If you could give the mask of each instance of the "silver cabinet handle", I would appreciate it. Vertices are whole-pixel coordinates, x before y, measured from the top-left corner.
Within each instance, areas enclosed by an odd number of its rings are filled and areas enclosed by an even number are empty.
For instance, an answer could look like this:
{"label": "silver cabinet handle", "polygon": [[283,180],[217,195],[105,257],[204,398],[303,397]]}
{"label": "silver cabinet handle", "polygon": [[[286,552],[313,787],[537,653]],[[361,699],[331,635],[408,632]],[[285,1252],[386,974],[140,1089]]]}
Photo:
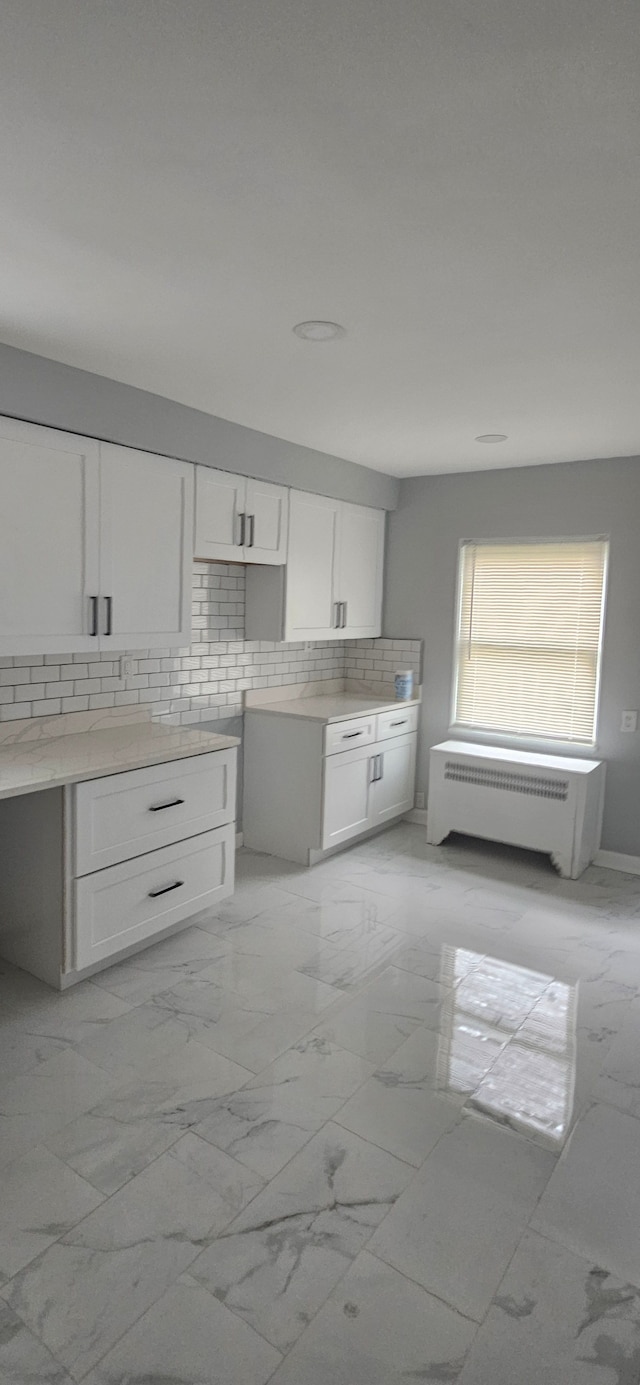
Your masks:
{"label": "silver cabinet handle", "polygon": [[105,628],[104,633],[107,637],[112,635],[113,598],[109,595],[104,597],[105,605]]}
{"label": "silver cabinet handle", "polygon": [[359,730],[351,733],[343,733],[342,739],[350,739],[354,738],[359,737],[364,734],[363,730]]}
{"label": "silver cabinet handle", "polygon": [[247,520],[249,532],[247,547],[254,547],[255,525],[255,514],[247,514]]}
{"label": "silver cabinet handle", "polygon": [[91,625],[89,633],[93,637],[97,637],[98,633],[98,595],[91,595],[89,599],[91,611]]}
{"label": "silver cabinet handle", "polygon": [[347,602],[341,603],[342,607],[342,619],[341,628],[345,628],[347,624]]}
{"label": "silver cabinet handle", "polygon": [[174,798],[176,799],[157,805],[153,805],[149,807],[149,811],[154,812],[161,811],[176,806],[182,805],[185,801],[181,798]]}
{"label": "silver cabinet handle", "polygon": [[157,890],[148,892],[148,897],[155,898],[183,886],[185,882],[179,880],[167,886]]}
{"label": "silver cabinet handle", "polygon": [[370,767],[371,769],[369,783],[376,783],[376,768],[377,756],[374,755],[370,761]]}
{"label": "silver cabinet handle", "polygon": [[340,628],[340,622],[341,602],[334,602],[334,628]]}
{"label": "silver cabinet handle", "polygon": [[384,754],[380,753],[377,757],[379,761],[379,770],[378,779],[380,782],[383,778],[384,766]]}
{"label": "silver cabinet handle", "polygon": [[399,726],[407,724],[408,719],[404,718],[406,719],[397,720],[390,723],[391,727]]}
{"label": "silver cabinet handle", "polygon": [[238,546],[245,547],[246,516],[246,513],[241,511],[238,515],[240,526],[239,538],[237,542]]}

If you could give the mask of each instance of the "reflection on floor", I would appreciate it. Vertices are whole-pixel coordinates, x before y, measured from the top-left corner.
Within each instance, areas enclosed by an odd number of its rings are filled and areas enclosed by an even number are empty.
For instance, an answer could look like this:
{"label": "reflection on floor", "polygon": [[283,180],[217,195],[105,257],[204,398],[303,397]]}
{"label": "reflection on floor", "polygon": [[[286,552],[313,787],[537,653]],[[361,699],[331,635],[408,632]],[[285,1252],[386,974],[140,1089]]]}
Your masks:
{"label": "reflection on floor", "polygon": [[441,981],[446,992],[441,1011],[438,1090],[466,1096],[472,1107],[513,1127],[545,1137],[552,1147],[562,1144],[568,1132],[573,1108],[576,1061],[577,988],[550,977],[460,948],[442,945]]}
{"label": "reflection on floor", "polygon": [[640,879],[592,868],[577,882],[561,880],[543,858],[460,839],[429,849],[420,828],[402,825],[309,871],[242,851],[236,897],[216,914],[60,997],[8,966],[0,972],[0,1385],[265,1385],[408,1385],[414,1381],[493,1385],[639,1385],[640,1368]]}

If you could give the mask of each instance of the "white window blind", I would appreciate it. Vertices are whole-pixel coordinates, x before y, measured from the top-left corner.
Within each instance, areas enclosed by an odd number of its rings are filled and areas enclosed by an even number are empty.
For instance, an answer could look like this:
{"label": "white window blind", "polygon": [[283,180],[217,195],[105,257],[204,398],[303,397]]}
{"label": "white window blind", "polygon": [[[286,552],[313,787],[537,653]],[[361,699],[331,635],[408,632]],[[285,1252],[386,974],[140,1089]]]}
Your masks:
{"label": "white window blind", "polygon": [[526,736],[594,744],[595,725],[608,544],[604,539],[545,543],[466,543],[462,545],[454,721],[457,725]]}

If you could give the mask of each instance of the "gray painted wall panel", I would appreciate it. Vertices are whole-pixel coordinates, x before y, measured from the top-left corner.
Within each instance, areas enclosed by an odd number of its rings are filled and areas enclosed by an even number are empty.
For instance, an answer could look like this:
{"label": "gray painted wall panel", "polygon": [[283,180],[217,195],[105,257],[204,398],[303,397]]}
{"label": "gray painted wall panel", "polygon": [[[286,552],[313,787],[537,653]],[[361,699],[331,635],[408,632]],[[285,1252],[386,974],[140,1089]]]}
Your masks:
{"label": "gray painted wall panel", "polygon": [[621,710],[640,708],[640,458],[618,458],[507,470],[411,479],[401,482],[399,509],[391,516],[388,541],[384,633],[408,632],[425,640],[423,703],[417,788],[427,792],[429,747],[447,735],[451,694],[457,555],[461,538],[551,538],[606,534],[610,539],[610,564],[597,753],[607,761],[607,781],[602,846],[606,849],[640,856],[640,734],[620,733]]}
{"label": "gray painted wall panel", "polygon": [[399,487],[397,479],[351,462],[267,435],[125,384],[4,345],[0,344],[0,413],[49,426],[243,474],[346,500],[386,509],[396,506]]}

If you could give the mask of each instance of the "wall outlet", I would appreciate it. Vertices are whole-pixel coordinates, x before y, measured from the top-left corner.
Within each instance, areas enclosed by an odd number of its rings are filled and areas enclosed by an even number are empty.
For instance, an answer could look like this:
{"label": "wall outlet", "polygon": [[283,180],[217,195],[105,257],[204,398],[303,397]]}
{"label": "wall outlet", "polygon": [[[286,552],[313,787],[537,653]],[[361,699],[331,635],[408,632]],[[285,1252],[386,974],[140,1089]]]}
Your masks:
{"label": "wall outlet", "polygon": [[415,798],[415,807],[418,809],[424,809],[425,805],[425,797],[424,793],[416,793]]}
{"label": "wall outlet", "polygon": [[127,678],[133,676],[133,657],[124,655],[120,657],[120,673],[119,675],[121,679]]}
{"label": "wall outlet", "polygon": [[638,710],[623,710],[621,717],[620,731],[625,733],[636,732],[638,728]]}

